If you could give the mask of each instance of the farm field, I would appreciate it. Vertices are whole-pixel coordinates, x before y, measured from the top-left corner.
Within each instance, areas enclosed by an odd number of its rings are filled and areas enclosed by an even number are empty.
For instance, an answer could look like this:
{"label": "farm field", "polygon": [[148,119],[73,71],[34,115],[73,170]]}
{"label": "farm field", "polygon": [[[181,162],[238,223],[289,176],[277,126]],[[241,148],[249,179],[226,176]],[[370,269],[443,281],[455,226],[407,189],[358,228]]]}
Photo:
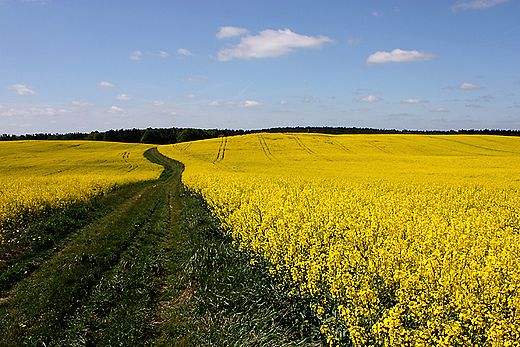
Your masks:
{"label": "farm field", "polygon": [[161,153],[185,164],[183,182],[187,188],[202,195],[210,206],[213,214],[240,246],[269,261],[271,274],[278,276],[291,286],[293,295],[311,300],[314,311],[321,321],[321,329],[331,345],[351,342],[357,346],[375,345],[446,346],[499,346],[516,345],[520,339],[520,138],[494,136],[403,135],[252,134],[248,135],[160,146]]}
{"label": "farm field", "polygon": [[33,218],[47,209],[58,208],[79,201],[86,201],[95,196],[105,194],[115,186],[158,178],[162,170],[161,166],[152,163],[143,157],[143,151],[153,147],[149,145],[110,143],[100,143],[83,141],[26,141],[24,142],[3,142],[0,147],[0,192],[0,241],[5,242],[2,235],[9,231],[19,229],[24,226]]}
{"label": "farm field", "polygon": [[200,196],[187,194],[180,181],[183,165],[163,156],[152,146],[113,143],[62,141],[0,143],[3,203],[12,209],[2,215],[4,241],[0,248],[0,346],[220,346],[229,345],[252,346],[319,346],[323,337],[309,307],[279,288],[265,266],[251,266],[249,254],[239,251],[210,214]]}

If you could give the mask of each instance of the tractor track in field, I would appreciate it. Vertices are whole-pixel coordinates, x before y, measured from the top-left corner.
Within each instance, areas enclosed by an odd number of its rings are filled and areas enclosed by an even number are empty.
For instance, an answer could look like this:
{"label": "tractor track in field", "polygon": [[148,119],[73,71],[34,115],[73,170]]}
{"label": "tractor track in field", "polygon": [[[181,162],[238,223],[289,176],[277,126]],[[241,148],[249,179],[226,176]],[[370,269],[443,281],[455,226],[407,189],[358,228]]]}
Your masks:
{"label": "tractor track in field", "polygon": [[272,161],[277,161],[277,159],[271,152],[268,146],[264,137],[260,134],[259,133],[258,137],[260,144],[262,148],[263,152],[268,159]]}
{"label": "tractor track in field", "polygon": [[226,149],[227,143],[227,137],[222,137],[221,140],[217,154],[217,156],[216,158],[213,162],[213,164],[215,164],[223,161]]}
{"label": "tractor track in field", "polygon": [[146,152],[147,159],[166,167],[159,181],[142,182],[110,212],[82,228],[71,233],[64,246],[48,257],[25,278],[21,278],[9,291],[9,295],[0,302],[0,346],[47,345],[57,345],[64,346],[80,344],[93,345],[137,345],[152,336],[156,310],[152,309],[161,266],[162,249],[156,246],[168,228],[168,221],[170,217],[171,192],[180,189],[180,178],[183,168],[181,164],[163,156],[155,148]]}

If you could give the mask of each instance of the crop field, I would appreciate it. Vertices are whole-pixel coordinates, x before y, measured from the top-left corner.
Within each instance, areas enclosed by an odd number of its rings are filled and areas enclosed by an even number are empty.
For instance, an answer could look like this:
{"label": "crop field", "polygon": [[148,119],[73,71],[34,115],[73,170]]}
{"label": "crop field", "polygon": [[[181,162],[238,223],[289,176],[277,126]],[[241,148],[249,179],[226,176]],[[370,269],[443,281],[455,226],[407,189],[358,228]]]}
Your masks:
{"label": "crop field", "polygon": [[115,186],[138,181],[156,179],[162,170],[161,166],[153,164],[143,157],[143,152],[152,146],[138,144],[104,143],[73,141],[26,141],[24,142],[4,142],[0,144],[0,212],[0,241],[6,242],[1,236],[8,231],[12,232],[26,225],[29,221],[49,208],[58,208],[79,201],[86,201],[96,195],[103,195]]}
{"label": "crop field", "polygon": [[321,321],[321,330],[332,345],[352,342],[356,346],[378,345],[383,346],[517,346],[520,336],[520,138],[478,135],[469,136],[372,135],[252,134],[248,135],[160,146],[159,152],[185,164],[182,183],[206,199],[213,213],[241,248],[249,250],[269,261],[270,272],[291,286],[293,295],[306,298]]}

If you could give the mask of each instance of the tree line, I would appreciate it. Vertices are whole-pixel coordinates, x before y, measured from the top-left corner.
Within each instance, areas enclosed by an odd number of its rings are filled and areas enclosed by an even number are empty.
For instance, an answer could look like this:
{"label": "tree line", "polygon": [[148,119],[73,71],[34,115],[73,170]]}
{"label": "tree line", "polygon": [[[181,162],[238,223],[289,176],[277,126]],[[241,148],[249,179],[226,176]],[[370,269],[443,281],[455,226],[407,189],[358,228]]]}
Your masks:
{"label": "tree line", "polygon": [[520,136],[520,130],[484,129],[471,129],[451,130],[447,131],[441,130],[407,130],[347,127],[283,127],[249,130],[215,129],[181,128],[174,128],[121,129],[104,131],[105,132],[94,131],[87,133],[78,132],[61,134],[42,133],[19,135],[14,135],[4,134],[0,135],[0,141],[29,140],[84,140],[118,142],[135,143],[160,144],[171,144],[181,142],[192,141],[227,136],[242,135],[246,134],[263,132],[272,133],[310,133],[333,134],[422,134],[431,135],[446,134],[450,135],[463,134],[497,135],[508,136]]}

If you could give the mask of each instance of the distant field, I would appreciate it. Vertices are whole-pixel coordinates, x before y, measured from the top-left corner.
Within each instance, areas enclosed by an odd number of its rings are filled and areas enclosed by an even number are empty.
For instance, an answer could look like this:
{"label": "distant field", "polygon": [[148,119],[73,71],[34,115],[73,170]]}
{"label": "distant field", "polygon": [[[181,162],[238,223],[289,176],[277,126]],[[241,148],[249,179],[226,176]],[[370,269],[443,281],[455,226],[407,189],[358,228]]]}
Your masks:
{"label": "distant field", "polygon": [[322,330],[332,343],[352,339],[355,345],[439,345],[443,346],[464,345],[501,346],[516,344],[520,336],[520,138],[478,135],[465,136],[377,135],[256,134],[191,142],[158,147],[162,154],[186,164],[182,182],[189,188],[202,194],[209,203],[213,212],[243,248],[248,248],[272,262],[271,271],[293,284],[295,294],[312,298],[314,310],[322,322]]}
{"label": "distant field", "polygon": [[142,180],[156,179],[162,170],[161,166],[153,164],[142,156],[144,151],[153,146],[137,144],[107,143],[80,141],[18,141],[0,143],[0,239],[4,230],[22,227],[26,221],[46,208],[60,207],[76,201],[85,201],[93,196],[105,193],[114,186]]}

